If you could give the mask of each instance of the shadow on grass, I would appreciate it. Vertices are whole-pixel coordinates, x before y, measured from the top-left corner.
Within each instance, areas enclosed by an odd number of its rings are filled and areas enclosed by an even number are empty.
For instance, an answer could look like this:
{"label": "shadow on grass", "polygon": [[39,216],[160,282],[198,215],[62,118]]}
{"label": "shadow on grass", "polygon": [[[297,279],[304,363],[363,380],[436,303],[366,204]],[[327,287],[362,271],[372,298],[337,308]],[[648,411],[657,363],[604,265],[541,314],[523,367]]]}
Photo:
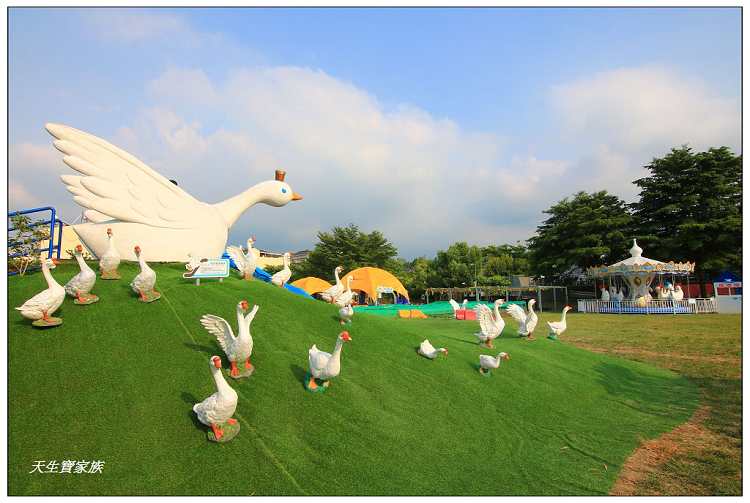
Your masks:
{"label": "shadow on grass", "polygon": [[209,356],[215,355],[219,349],[217,348],[199,344],[186,342],[182,343],[187,347],[196,351],[204,353]]}
{"label": "shadow on grass", "polygon": [[477,345],[476,341],[471,341],[454,337],[445,335],[442,335],[441,337],[463,343],[473,345]]}
{"label": "shadow on grass", "polygon": [[304,389],[305,383],[305,378],[308,372],[300,366],[295,364],[291,364],[290,369],[293,374],[303,387]]}
{"label": "shadow on grass", "polygon": [[198,420],[197,416],[192,409],[193,405],[200,402],[195,396],[188,392],[182,392],[180,396],[183,401],[190,406],[187,413],[193,423],[196,427],[202,431],[206,432],[206,426]]}
{"label": "shadow on grass", "polygon": [[594,369],[598,374],[598,381],[605,389],[612,396],[621,404],[647,414],[666,417],[673,417],[677,414],[687,416],[699,405],[699,394],[686,378],[659,376],[637,373],[627,367],[614,363],[599,363]]}

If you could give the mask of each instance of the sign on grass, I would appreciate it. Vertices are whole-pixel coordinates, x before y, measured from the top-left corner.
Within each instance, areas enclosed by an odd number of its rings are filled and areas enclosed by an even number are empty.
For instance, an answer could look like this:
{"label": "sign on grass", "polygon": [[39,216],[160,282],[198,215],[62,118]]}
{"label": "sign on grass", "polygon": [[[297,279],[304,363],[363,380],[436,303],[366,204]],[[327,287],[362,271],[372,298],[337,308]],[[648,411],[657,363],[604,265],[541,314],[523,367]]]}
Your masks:
{"label": "sign on grass", "polygon": [[200,284],[200,279],[213,278],[219,278],[221,280],[229,276],[230,264],[229,259],[219,258],[221,259],[202,259],[196,268],[183,274],[183,278],[196,280],[196,284]]}

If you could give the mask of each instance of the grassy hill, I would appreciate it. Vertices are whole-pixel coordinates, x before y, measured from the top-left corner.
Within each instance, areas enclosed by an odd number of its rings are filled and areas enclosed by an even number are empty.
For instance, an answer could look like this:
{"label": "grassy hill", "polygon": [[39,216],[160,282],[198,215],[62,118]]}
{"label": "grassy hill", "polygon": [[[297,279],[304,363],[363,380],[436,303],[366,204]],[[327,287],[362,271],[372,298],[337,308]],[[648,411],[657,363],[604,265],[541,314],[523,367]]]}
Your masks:
{"label": "grassy hill", "polygon": [[[513,337],[515,325],[510,319],[495,351],[509,351],[511,360],[487,379],[474,370],[481,351],[472,335],[478,324],[452,320],[401,320],[358,314],[349,330],[353,340],[343,348],[341,373],[326,394],[308,394],[301,383],[307,368],[307,350],[313,343],[330,352],[340,329],[333,306],[299,297],[266,283],[233,279],[196,285],[181,279],[182,265],[156,265],[161,299],[148,305],[138,302],[127,284],[138,271],[134,264],[121,265],[122,281],[97,281],[94,291],[102,300],[93,306],[76,306],[68,299],[56,314],[65,320],[61,327],[38,331],[12,309],[46,286],[41,275],[9,278],[9,494],[107,494],[336,495],[441,494],[446,495],[607,494],[624,460],[643,438],[652,438],[686,420],[699,403],[696,385],[669,371],[543,339],[543,315],[537,341],[527,342]],[[252,327],[256,372],[250,379],[231,383],[240,396],[236,416],[242,427],[237,439],[222,445],[209,443],[191,408],[214,390],[207,362],[211,355],[225,356],[198,321],[203,313],[214,313],[234,322],[234,305],[243,298],[261,306]],[[103,474],[30,474],[35,460],[105,460]],[[449,358],[430,361],[416,356],[416,347],[425,338],[450,350]],[[52,272],[61,284],[78,272],[75,265],[63,264]],[[588,315],[569,315],[569,332],[573,335]]]}

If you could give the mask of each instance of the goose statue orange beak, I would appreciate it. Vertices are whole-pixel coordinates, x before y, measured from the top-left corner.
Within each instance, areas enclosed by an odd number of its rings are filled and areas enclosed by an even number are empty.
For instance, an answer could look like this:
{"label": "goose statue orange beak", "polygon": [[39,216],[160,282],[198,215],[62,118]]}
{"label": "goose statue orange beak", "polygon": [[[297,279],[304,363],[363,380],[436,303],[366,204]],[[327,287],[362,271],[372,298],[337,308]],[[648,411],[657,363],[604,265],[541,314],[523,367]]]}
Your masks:
{"label": "goose statue orange beak", "polygon": [[294,192],[292,196],[292,200],[302,200],[303,198],[303,196],[295,192]]}
{"label": "goose statue orange beak", "polygon": [[222,365],[220,357],[216,356],[215,355],[212,359],[214,366],[219,369],[222,368]]}

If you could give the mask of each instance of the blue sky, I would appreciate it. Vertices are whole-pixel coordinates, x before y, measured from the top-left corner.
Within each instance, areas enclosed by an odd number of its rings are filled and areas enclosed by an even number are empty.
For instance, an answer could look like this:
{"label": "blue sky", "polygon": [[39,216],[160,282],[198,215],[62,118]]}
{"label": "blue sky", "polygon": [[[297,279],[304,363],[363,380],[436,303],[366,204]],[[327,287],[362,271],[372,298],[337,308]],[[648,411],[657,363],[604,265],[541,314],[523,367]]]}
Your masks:
{"label": "blue sky", "polygon": [[291,186],[307,198],[295,208],[252,208],[235,226],[229,241],[240,242],[252,231],[266,248],[295,249],[312,246],[317,231],[350,222],[383,230],[406,257],[433,253],[459,238],[480,244],[512,242],[530,237],[543,215],[540,211],[577,190],[607,189],[629,200],[636,195],[630,181],[642,175],[642,164],[684,142],[699,148],[723,144],[740,149],[741,38],[740,9],[276,9],[11,9],[9,34],[10,208],[40,203],[57,205],[70,221],[80,213],[56,176],[67,172],[42,125],[58,121],[88,131],[126,149],[203,200],[213,203],[265,178],[279,166],[287,170]]}

